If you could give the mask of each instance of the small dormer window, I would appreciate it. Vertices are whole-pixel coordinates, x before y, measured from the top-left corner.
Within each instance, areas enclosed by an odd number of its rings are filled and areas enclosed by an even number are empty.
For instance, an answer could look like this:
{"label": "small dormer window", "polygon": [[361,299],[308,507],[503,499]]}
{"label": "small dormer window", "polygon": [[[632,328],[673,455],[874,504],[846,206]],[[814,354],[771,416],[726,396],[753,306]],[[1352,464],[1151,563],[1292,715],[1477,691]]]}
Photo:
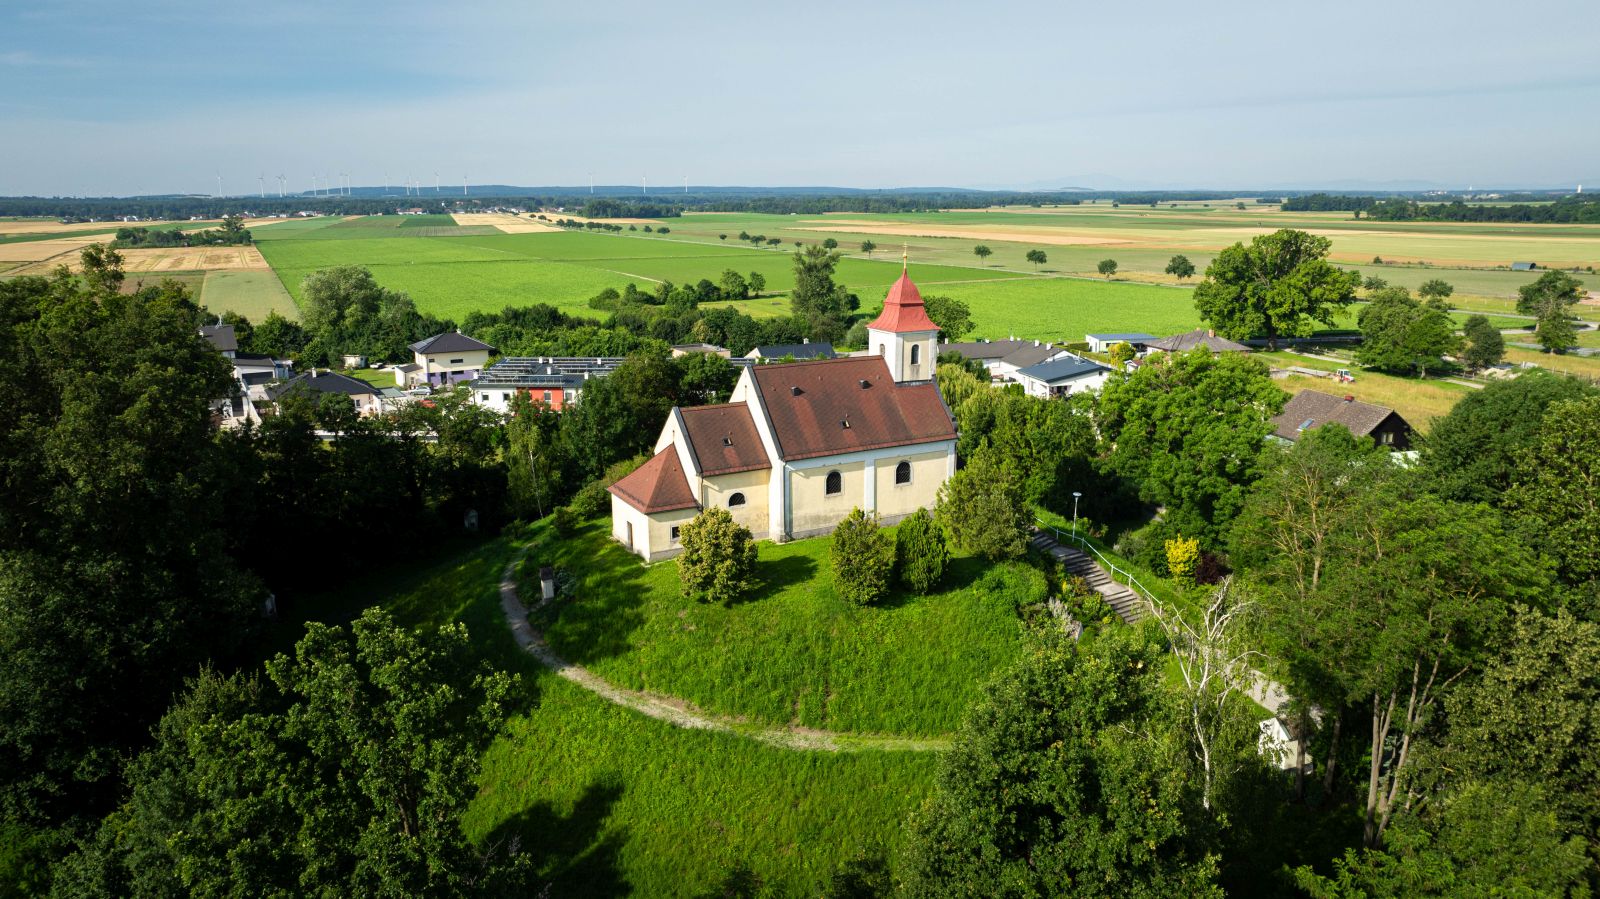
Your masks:
{"label": "small dormer window", "polygon": [[842,428],[847,430],[851,428],[848,419],[842,419],[840,423]]}
{"label": "small dormer window", "polygon": [[802,388],[796,385],[791,387],[791,395],[798,397],[803,393]]}
{"label": "small dormer window", "polygon": [[725,436],[722,440],[724,447],[731,447],[733,443],[731,436]]}
{"label": "small dormer window", "polygon": [[861,389],[867,389],[871,387],[871,382],[867,379],[859,379],[859,385]]}

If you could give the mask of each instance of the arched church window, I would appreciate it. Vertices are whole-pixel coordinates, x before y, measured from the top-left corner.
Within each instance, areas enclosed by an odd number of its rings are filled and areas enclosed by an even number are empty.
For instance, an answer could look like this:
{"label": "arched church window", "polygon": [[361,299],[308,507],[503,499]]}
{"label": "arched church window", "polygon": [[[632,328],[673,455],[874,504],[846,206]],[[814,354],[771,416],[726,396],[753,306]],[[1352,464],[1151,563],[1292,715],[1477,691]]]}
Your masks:
{"label": "arched church window", "polygon": [[741,492],[735,492],[728,497],[728,506],[731,508],[744,505],[746,501],[744,494]]}
{"label": "arched church window", "polygon": [[895,484],[899,485],[911,483],[912,470],[909,461],[900,461],[895,468]]}
{"label": "arched church window", "polygon": [[920,354],[920,344],[912,344],[910,352],[910,364],[915,365],[919,364]]}
{"label": "arched church window", "polygon": [[825,481],[825,494],[830,496],[842,493],[842,477],[839,471],[832,471],[827,474]]}

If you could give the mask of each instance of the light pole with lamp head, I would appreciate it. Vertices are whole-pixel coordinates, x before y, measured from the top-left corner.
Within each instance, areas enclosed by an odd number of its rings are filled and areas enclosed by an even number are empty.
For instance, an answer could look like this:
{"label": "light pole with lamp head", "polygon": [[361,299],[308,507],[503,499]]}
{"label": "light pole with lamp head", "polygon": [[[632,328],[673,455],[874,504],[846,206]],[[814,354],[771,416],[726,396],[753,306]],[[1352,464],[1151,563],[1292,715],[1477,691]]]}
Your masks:
{"label": "light pole with lamp head", "polygon": [[1072,494],[1074,501],[1073,530],[1073,535],[1075,542],[1077,539],[1076,526],[1078,515],[1078,501],[1082,495],[1081,492],[1075,491]]}

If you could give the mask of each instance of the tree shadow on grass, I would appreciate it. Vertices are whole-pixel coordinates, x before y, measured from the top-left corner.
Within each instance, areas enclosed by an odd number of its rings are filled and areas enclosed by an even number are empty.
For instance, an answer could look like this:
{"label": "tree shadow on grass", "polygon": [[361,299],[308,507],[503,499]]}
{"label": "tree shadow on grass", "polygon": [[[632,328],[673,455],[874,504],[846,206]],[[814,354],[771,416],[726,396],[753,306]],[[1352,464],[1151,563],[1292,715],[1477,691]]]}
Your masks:
{"label": "tree shadow on grass", "polygon": [[613,807],[624,791],[620,779],[604,777],[589,784],[568,814],[559,814],[547,803],[534,804],[501,822],[484,842],[486,846],[526,853],[541,885],[550,884],[552,895],[609,897],[629,895],[633,889],[619,868],[619,854],[629,835],[625,828],[605,828]]}
{"label": "tree shadow on grass", "polygon": [[536,626],[543,630],[552,648],[566,659],[583,664],[633,651],[633,635],[645,622],[644,606],[651,588],[645,583],[647,570],[636,557],[611,541],[603,523],[591,522],[565,538],[548,529],[542,530],[530,547],[518,579],[524,604],[531,607],[540,603],[540,567],[549,565],[557,569],[559,581],[570,583],[570,591],[563,591],[552,603],[529,614]]}
{"label": "tree shadow on grass", "polygon": [[794,555],[759,562],[756,570],[760,580],[756,588],[729,604],[734,605],[758,601],[775,596],[789,588],[810,581],[816,574],[817,562],[808,556]]}

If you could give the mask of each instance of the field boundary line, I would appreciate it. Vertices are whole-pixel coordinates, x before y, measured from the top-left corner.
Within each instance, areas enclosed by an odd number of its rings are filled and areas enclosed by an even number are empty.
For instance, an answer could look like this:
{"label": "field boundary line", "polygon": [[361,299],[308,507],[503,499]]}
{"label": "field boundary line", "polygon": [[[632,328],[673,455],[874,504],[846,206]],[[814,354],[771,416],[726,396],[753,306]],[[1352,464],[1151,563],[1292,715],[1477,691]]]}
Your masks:
{"label": "field boundary line", "polygon": [[519,647],[552,672],[612,703],[684,729],[709,730],[739,735],[773,747],[792,750],[837,752],[871,750],[927,752],[946,749],[951,744],[949,738],[884,736],[844,733],[800,728],[751,726],[727,717],[694,710],[681,700],[658,694],[621,688],[588,670],[565,660],[554,652],[530,622],[527,609],[521,601],[516,581],[517,572],[526,554],[525,549],[504,568],[499,588],[501,607],[513,636]]}

